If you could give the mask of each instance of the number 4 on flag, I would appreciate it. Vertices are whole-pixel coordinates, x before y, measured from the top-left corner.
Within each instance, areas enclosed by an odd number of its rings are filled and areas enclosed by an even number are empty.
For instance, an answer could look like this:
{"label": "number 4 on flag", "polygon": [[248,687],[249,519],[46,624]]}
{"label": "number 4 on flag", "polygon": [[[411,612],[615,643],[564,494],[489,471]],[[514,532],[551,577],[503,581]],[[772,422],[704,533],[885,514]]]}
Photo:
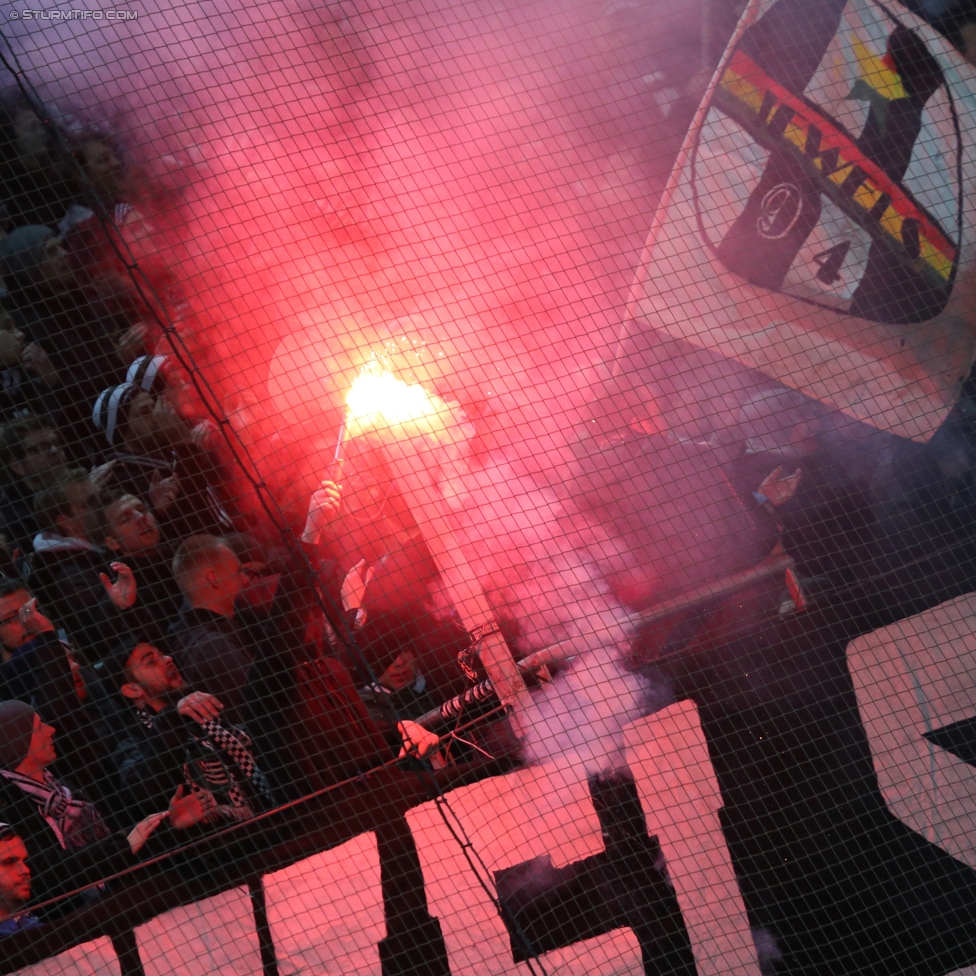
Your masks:
{"label": "number 4 on flag", "polygon": [[845,241],[819,254],[815,255],[813,259],[819,267],[815,276],[817,280],[829,285],[840,279],[840,270],[850,249],[850,243]]}

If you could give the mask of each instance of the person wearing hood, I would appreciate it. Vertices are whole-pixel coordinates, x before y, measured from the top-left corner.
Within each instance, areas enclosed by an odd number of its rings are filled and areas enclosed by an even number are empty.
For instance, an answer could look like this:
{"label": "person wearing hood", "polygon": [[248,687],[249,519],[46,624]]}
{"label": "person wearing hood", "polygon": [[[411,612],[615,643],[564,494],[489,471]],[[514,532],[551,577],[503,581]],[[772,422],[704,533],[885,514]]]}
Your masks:
{"label": "person wearing hood", "polygon": [[115,339],[131,325],[134,310],[117,297],[105,298],[82,286],[75,274],[60,238],[49,227],[27,226],[17,228],[0,243],[0,264],[8,294],[7,303],[17,325],[30,342],[41,344],[62,381],[58,425],[78,460],[84,460],[92,451],[92,438],[85,404],[92,403],[100,390],[113,381],[117,371]]}
{"label": "person wearing hood", "polygon": [[94,660],[115,643],[114,634],[105,642],[108,611],[106,605],[111,589],[106,587],[101,578],[129,571],[113,561],[111,551],[94,544],[89,538],[93,512],[98,503],[98,495],[88,473],[78,467],[65,470],[55,484],[36,493],[33,502],[35,518],[40,530],[33,540],[33,552],[29,557],[31,586],[87,658]]}
{"label": "person wearing hood", "polygon": [[[152,834],[167,820],[172,829],[186,829],[204,818],[199,801],[178,790],[166,808],[145,817],[129,830],[113,831],[99,809],[66,783],[54,776],[48,769],[58,758],[54,740],[57,729],[43,722],[35,710],[20,701],[0,701],[0,804],[5,819],[25,843],[32,872],[32,893],[35,904],[61,896],[80,887],[98,884],[102,879],[131,867]],[[61,911],[79,906],[76,899],[40,910],[41,918],[55,916]]]}
{"label": "person wearing hood", "polygon": [[92,423],[108,445],[102,456],[111,467],[110,487],[141,498],[157,518],[165,538],[174,543],[190,535],[235,532],[235,525],[221,491],[222,478],[212,457],[193,442],[190,432],[161,393],[165,386],[159,362],[164,356],[134,362],[128,373],[132,380],[105,389],[96,400],[92,412]]}

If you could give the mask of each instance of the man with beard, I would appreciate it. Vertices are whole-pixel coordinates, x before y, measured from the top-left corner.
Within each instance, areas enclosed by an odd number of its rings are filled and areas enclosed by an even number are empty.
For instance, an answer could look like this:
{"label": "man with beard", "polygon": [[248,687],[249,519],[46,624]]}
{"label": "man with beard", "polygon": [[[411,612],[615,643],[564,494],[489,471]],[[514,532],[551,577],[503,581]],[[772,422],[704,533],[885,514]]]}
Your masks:
{"label": "man with beard", "polygon": [[97,800],[107,800],[103,808],[113,810],[111,791],[105,788],[105,733],[114,723],[109,695],[94,671],[79,660],[73,647],[60,639],[53,623],[38,610],[37,601],[23,581],[6,579],[0,581],[0,677],[3,685],[3,697],[20,700],[34,708],[48,723],[55,723],[65,734],[64,755],[59,767],[64,772],[71,771],[71,780]]}
{"label": "man with beard", "polygon": [[23,930],[37,927],[41,922],[31,913],[21,911],[31,898],[30,886],[31,874],[27,861],[27,849],[22,839],[9,824],[0,823],[0,936],[9,935]]}
{"label": "man with beard", "polygon": [[[139,821],[129,832],[111,830],[100,809],[52,774],[49,767],[59,758],[54,744],[55,728],[45,723],[35,711],[20,701],[0,702],[0,798],[6,819],[24,841],[32,870],[35,900],[44,901],[102,880],[135,864],[139,854],[152,834],[166,821],[166,829],[182,830],[199,823],[205,814],[197,800],[178,791],[162,808]],[[71,904],[63,902],[46,910],[53,915],[63,911]]]}
{"label": "man with beard", "polygon": [[176,792],[197,799],[203,820],[209,823],[247,819],[273,802],[265,777],[256,762],[248,733],[223,719],[224,704],[212,695],[187,688],[172,658],[144,638],[128,638],[100,665],[109,681],[127,704],[127,728],[111,756],[124,791],[130,819],[137,820],[160,808]]}

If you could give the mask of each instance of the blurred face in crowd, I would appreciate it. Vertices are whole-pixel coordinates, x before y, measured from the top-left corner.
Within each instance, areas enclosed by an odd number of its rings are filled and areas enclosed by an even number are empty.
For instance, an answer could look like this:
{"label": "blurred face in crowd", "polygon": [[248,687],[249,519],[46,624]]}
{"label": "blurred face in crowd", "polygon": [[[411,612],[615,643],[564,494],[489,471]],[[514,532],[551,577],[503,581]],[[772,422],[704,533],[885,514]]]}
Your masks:
{"label": "blurred face in crowd", "polygon": [[112,201],[117,198],[121,190],[123,167],[122,161],[111,145],[102,139],[89,139],[82,144],[81,150],[85,160],[84,168],[93,189],[104,202]]}
{"label": "blurred face in crowd", "polygon": [[127,661],[125,670],[127,681],[122,686],[122,694],[138,705],[155,703],[160,706],[170,693],[181,689],[184,684],[182,678],[171,657],[164,654],[153,645],[146,643],[138,643]]}
{"label": "blurred face in crowd", "polygon": [[155,414],[155,401],[151,394],[141,390],[132,400],[128,412],[128,417],[123,437],[126,447],[130,449],[152,440],[156,429]]}
{"label": "blurred face in crowd", "polygon": [[204,573],[210,586],[220,597],[234,601],[250,581],[237,556],[231,549],[225,546],[219,546],[220,559]]}
{"label": "blurred face in crowd", "polygon": [[156,401],[154,413],[154,421],[157,440],[164,444],[182,443],[188,439],[190,435],[189,428],[180,415],[177,408],[180,399],[177,391],[168,386]]}
{"label": "blurred face in crowd", "polygon": [[56,236],[48,240],[44,247],[44,256],[36,266],[31,277],[36,286],[53,294],[61,294],[76,286],[77,282],[66,250],[61,239]]}
{"label": "blurred face in crowd", "polygon": [[92,503],[96,493],[94,488],[89,480],[66,484],[64,490],[69,502],[71,512],[69,516],[61,515],[57,517],[59,534],[69,538],[77,538],[87,541],[88,520],[92,512]]}
{"label": "blurred face in crowd", "polygon": [[30,870],[27,864],[27,849],[21,838],[15,835],[0,839],[0,918],[4,918],[21,909],[30,899]]}
{"label": "blurred face in crowd", "polygon": [[34,112],[27,108],[22,108],[16,112],[14,120],[14,134],[15,142],[14,149],[21,164],[26,169],[32,171],[40,170],[49,165],[50,160],[47,134],[43,123]]}
{"label": "blurred face in crowd", "polygon": [[398,691],[416,681],[417,675],[417,667],[415,657],[412,651],[407,650],[402,652],[378,679],[379,684],[393,691]]}
{"label": "blurred face in crowd", "polygon": [[54,744],[55,728],[44,723],[35,711],[33,732],[27,755],[21,763],[16,767],[15,771],[35,779],[40,778],[45,768],[56,760],[57,756]]}
{"label": "blurred face in crowd", "polygon": [[28,432],[23,438],[22,446],[25,457],[11,463],[10,467],[16,475],[23,479],[32,487],[42,487],[52,473],[65,466],[66,458],[58,435],[54,430],[44,428]]}
{"label": "blurred face in crowd", "polygon": [[19,365],[25,342],[25,336],[16,326],[10,315],[4,311],[0,310],[0,368],[6,369]]}
{"label": "blurred face in crowd", "polygon": [[0,598],[0,643],[2,647],[0,653],[4,660],[8,660],[13,651],[34,638],[35,635],[26,630],[20,618],[20,609],[32,598],[27,590],[19,590],[14,593]]}
{"label": "blurred face in crowd", "polygon": [[120,555],[152,555],[160,541],[160,532],[157,521],[138,497],[127,495],[118,499],[105,509],[106,526],[105,545]]}
{"label": "blurred face in crowd", "polygon": [[166,381],[166,388],[160,399],[160,403],[175,413],[178,417],[193,421],[201,419],[207,416],[207,410],[188,373],[180,366],[170,361],[167,366]]}
{"label": "blurred face in crowd", "polygon": [[127,423],[123,431],[123,440],[126,450],[133,454],[150,452],[156,448],[164,448],[175,443],[183,443],[189,436],[189,431],[186,425],[174,411],[165,394],[157,398],[142,390],[134,398],[129,409]]}

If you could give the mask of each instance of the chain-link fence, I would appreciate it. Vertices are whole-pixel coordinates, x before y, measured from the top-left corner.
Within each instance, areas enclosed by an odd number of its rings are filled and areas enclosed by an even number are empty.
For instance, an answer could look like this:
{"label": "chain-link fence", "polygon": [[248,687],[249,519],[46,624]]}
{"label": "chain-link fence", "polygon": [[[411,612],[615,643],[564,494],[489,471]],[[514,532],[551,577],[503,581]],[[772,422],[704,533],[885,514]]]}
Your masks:
{"label": "chain-link fence", "polygon": [[3,973],[138,976],[569,974],[950,974],[975,968],[976,439],[973,362],[976,7],[936,0],[909,9],[893,0],[580,0],[285,3],[35,7],[17,0],[0,8],[0,956]]}

